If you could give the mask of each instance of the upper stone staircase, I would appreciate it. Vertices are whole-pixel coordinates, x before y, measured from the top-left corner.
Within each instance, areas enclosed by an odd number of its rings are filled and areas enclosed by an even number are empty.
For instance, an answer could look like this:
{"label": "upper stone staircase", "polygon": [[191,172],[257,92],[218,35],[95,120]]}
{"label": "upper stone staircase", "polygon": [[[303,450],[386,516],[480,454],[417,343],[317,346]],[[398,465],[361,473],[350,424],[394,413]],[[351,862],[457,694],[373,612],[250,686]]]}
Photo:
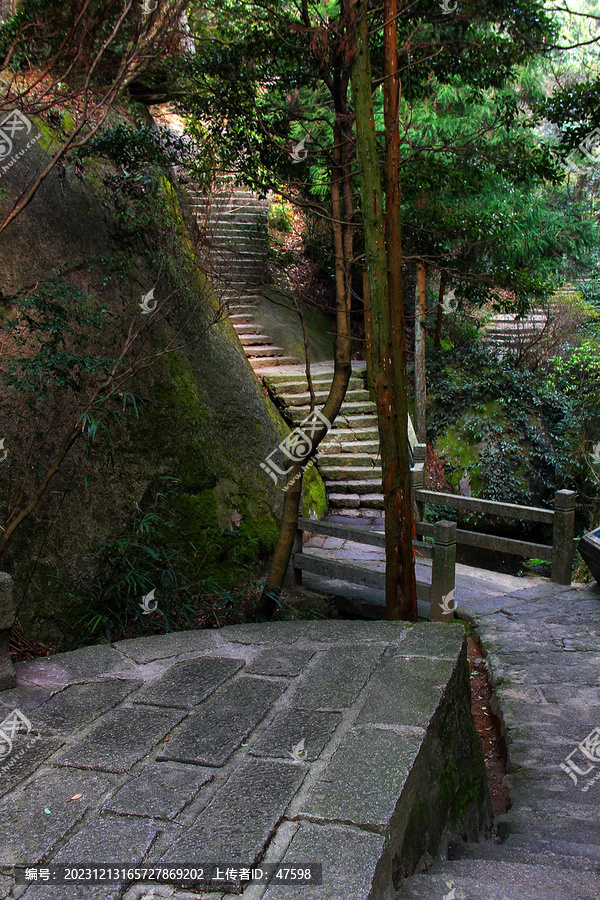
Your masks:
{"label": "upper stone staircase", "polygon": [[542,311],[535,311],[520,319],[509,313],[499,313],[484,327],[484,338],[487,342],[495,344],[500,351],[524,352],[529,348],[538,343],[543,342],[548,331],[548,315]]}

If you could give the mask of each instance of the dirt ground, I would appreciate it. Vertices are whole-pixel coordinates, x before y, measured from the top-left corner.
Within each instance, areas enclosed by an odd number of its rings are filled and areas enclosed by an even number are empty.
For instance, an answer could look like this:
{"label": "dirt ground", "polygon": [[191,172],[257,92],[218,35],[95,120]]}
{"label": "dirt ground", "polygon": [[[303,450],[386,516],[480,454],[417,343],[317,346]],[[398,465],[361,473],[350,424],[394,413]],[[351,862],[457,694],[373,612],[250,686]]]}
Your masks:
{"label": "dirt ground", "polygon": [[507,811],[509,790],[501,781],[506,773],[506,761],[507,757],[505,741],[500,732],[500,722],[492,712],[490,704],[492,689],[486,673],[481,645],[472,637],[468,637],[468,655],[470,670],[472,698],[472,709],[477,729],[483,744],[488,781],[494,815],[498,815]]}

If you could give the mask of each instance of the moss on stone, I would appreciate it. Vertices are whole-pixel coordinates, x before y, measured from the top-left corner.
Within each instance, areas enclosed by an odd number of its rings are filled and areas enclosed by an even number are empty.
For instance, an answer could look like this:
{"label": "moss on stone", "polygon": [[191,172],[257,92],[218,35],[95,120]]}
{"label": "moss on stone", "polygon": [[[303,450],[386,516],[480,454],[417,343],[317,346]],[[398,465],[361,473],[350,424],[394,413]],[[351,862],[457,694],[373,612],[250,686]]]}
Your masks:
{"label": "moss on stone", "polygon": [[322,479],[314,465],[310,465],[304,472],[303,479],[302,502],[302,516],[308,518],[313,512],[317,519],[321,519],[325,517],[327,513],[327,499],[325,487]]}

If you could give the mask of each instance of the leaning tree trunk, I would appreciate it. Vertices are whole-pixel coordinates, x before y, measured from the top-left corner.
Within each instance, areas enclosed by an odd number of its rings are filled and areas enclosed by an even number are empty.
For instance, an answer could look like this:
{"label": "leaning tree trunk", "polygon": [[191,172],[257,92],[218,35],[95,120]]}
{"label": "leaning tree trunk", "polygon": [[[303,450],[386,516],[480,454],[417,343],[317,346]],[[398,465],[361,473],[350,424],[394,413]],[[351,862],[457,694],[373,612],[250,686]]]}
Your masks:
{"label": "leaning tree trunk", "polygon": [[371,317],[371,354],[374,386],[378,415],[383,473],[386,552],[386,607],[388,619],[417,620],[416,589],[412,543],[412,515],[410,489],[410,467],[407,426],[408,412],[401,273],[402,266],[400,216],[399,161],[399,79],[397,71],[397,0],[384,0],[384,55],[385,59],[384,108],[386,131],[385,185],[386,189],[386,210],[385,215],[372,101],[372,86],[366,0],[352,0],[356,29],[356,45],[351,78],[356,120],[358,158],[361,176],[362,204],[367,269],[369,274],[369,301]]}
{"label": "leaning tree trunk", "polygon": [[[324,418],[333,423],[344,400],[351,373],[351,344],[350,321],[351,297],[351,270],[353,254],[352,198],[350,181],[351,175],[350,153],[351,147],[348,118],[340,79],[336,78],[334,86],[334,101],[336,105],[336,115],[331,183],[332,221],[335,261],[336,311],[336,332],[334,340],[334,372],[329,394],[321,411]],[[270,619],[280,603],[280,597],[290,560],[297,528],[300,502],[302,493],[302,472],[309,459],[313,458],[320,443],[327,433],[327,427],[323,424],[317,428],[311,440],[311,453],[293,466],[288,476],[280,533],[261,597],[259,609],[262,615]]]}

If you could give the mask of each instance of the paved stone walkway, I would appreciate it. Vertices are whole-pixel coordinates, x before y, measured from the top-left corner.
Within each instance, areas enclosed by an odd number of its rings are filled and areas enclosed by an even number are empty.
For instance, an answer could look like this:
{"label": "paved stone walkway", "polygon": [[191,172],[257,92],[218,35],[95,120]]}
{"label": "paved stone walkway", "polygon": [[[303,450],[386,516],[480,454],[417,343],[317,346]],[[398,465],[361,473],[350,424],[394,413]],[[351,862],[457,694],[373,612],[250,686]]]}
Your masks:
{"label": "paved stone walkway", "polygon": [[[472,732],[464,631],[460,624],[327,621],[248,625],[148,637],[17,664],[17,688],[0,693],[0,719],[18,714],[10,748],[0,745],[0,896],[30,900],[137,900],[142,897],[200,897],[201,893],[164,885],[149,893],[149,885],[12,885],[11,866],[183,866],[213,863],[246,868],[264,862],[295,866],[323,863],[322,886],[249,885],[243,893],[247,900],[370,900],[392,900],[392,869],[435,850],[452,807],[464,777],[469,779],[471,802],[464,826],[474,839],[486,822],[483,757]],[[454,773],[450,792],[435,782],[447,769]],[[410,825],[415,807],[426,826],[417,830]],[[229,896],[222,888],[210,893],[211,900]],[[429,796],[424,820],[422,796]]]}
{"label": "paved stone walkway", "polygon": [[398,900],[585,900],[599,900],[600,891],[600,591],[597,586],[576,586],[567,589],[541,579],[537,585],[501,596],[489,596],[458,603],[458,614],[473,620],[487,653],[487,663],[496,688],[492,702],[507,731],[512,807],[497,821],[501,843],[462,844],[451,847],[451,860],[437,862],[424,874],[412,876],[398,894]]}
{"label": "paved stone walkway", "polygon": [[[498,599],[543,584],[551,584],[549,580],[531,576],[517,577],[456,563],[456,577],[455,598],[457,605],[466,610],[480,609],[481,604],[490,601],[493,607],[497,605]],[[385,573],[385,550],[381,548],[325,535],[312,535],[303,548],[303,553],[324,559],[358,564],[362,567]],[[344,582],[304,573],[302,583],[309,588],[337,595],[339,606],[349,612],[371,616],[385,616],[385,595],[383,591],[355,586]],[[431,561],[416,556],[416,579],[431,584]],[[379,521],[364,530],[383,531],[383,521]],[[349,518],[331,516],[329,521],[349,524]],[[419,609],[420,615],[429,616],[428,608]],[[351,520],[352,527],[361,527],[358,520]]]}

